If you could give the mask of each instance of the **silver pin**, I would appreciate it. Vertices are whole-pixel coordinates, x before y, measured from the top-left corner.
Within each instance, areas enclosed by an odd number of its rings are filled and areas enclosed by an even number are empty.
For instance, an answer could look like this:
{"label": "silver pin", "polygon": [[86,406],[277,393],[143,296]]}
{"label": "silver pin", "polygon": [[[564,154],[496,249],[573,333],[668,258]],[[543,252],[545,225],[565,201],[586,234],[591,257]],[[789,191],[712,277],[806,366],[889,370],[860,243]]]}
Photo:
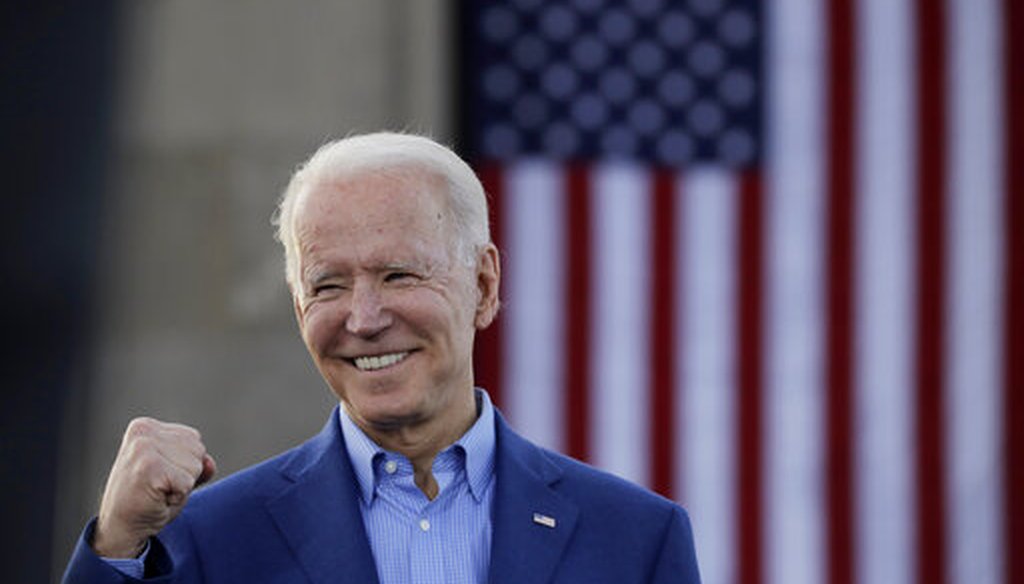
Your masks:
{"label": "silver pin", "polygon": [[549,528],[553,528],[556,526],[556,522],[555,518],[545,515],[538,513],[533,513],[533,521],[538,524],[545,526]]}

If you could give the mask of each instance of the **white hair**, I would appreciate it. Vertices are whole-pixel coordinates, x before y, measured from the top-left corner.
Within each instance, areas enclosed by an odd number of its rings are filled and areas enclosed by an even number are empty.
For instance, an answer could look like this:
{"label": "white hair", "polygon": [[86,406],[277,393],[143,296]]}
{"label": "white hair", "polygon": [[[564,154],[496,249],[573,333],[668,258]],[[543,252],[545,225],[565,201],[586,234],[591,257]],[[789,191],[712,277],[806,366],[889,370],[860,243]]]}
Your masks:
{"label": "white hair", "polygon": [[282,196],[272,222],[277,228],[276,237],[284,246],[286,279],[293,292],[299,289],[297,246],[295,238],[293,213],[296,200],[309,186],[327,182],[336,182],[367,173],[399,171],[422,171],[441,178],[446,184],[446,208],[454,228],[456,254],[468,263],[473,263],[480,248],[490,242],[487,201],[482,184],[467,163],[448,148],[424,136],[387,132],[351,136],[326,143],[295,171]]}

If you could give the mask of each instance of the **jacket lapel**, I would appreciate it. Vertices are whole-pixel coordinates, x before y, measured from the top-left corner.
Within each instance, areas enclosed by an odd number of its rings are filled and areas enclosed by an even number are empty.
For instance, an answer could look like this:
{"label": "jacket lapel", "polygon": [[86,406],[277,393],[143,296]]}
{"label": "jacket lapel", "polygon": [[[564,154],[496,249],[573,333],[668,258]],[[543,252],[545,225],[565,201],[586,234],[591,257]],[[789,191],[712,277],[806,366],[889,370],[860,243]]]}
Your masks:
{"label": "jacket lapel", "polygon": [[578,512],[576,505],[559,495],[552,487],[560,478],[561,472],[541,450],[513,432],[500,416],[496,414],[497,435],[496,456],[496,487],[493,514],[493,533],[489,582],[493,584],[519,584],[542,583],[550,581],[575,528]]}
{"label": "jacket lapel", "polygon": [[310,580],[315,584],[339,583],[374,584],[378,582],[375,565],[362,521],[355,476],[344,446],[335,409],[324,430],[301,449],[282,467],[282,473],[294,483],[266,505],[268,509]]}

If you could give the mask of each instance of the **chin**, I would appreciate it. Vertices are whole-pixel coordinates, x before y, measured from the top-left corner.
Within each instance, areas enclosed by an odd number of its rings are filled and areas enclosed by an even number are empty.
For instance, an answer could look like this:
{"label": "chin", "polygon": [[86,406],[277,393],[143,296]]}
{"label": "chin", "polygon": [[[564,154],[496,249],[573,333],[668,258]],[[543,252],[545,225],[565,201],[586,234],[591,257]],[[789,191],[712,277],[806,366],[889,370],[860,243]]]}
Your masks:
{"label": "chin", "polygon": [[361,418],[367,424],[379,431],[387,431],[409,426],[418,423],[424,418],[419,412],[394,409],[366,411],[362,413]]}
{"label": "chin", "polygon": [[422,409],[418,404],[396,392],[371,392],[353,400],[343,399],[350,414],[359,419],[373,426],[384,429],[407,425],[422,419]]}

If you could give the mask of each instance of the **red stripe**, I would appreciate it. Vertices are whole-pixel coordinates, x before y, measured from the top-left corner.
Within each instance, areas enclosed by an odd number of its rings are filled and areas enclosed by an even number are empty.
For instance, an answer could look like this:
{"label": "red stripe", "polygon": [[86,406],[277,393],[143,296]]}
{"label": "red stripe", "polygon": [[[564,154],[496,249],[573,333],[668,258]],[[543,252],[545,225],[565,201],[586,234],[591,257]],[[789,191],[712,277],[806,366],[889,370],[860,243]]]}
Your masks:
{"label": "red stripe", "polygon": [[[502,383],[503,374],[502,343],[502,323],[503,315],[500,310],[497,319],[486,329],[477,333],[474,351],[474,365],[475,383],[487,390],[494,404],[499,407],[503,404]],[[504,235],[502,227],[504,190],[502,169],[497,163],[487,163],[478,170],[478,175],[489,198],[491,230],[492,240],[500,250],[504,249]]]}
{"label": "red stripe", "polygon": [[827,351],[825,368],[827,381],[826,416],[827,441],[826,452],[828,582],[832,584],[852,584],[855,580],[853,554],[853,479],[851,414],[852,410],[853,268],[853,209],[854,175],[855,65],[854,12],[851,0],[831,0],[829,12],[829,68],[827,126],[829,140],[827,166],[829,197],[827,224]]}
{"label": "red stripe", "polygon": [[1018,0],[1006,0],[1004,4],[1005,16],[1003,20],[1006,51],[1004,59],[1006,124],[1004,138],[1006,157],[1005,273],[1004,370],[1004,400],[1005,462],[1004,474],[1005,516],[1006,583],[1024,584],[1024,472],[1024,141],[1024,31],[1024,5]]}
{"label": "red stripe", "polygon": [[667,170],[659,170],[654,173],[653,208],[651,239],[651,316],[650,320],[651,344],[651,390],[650,411],[651,485],[655,491],[667,497],[675,495],[674,481],[676,464],[677,425],[675,421],[676,353],[676,222],[676,199],[675,174]]}
{"label": "red stripe", "polygon": [[945,322],[945,247],[946,123],[946,51],[944,3],[930,0],[917,0],[917,53],[919,58],[917,84],[917,137],[919,153],[917,162],[918,206],[917,237],[917,327],[916,350],[917,408],[916,420],[917,460],[917,535],[918,549],[917,566],[918,582],[930,584],[941,584],[946,581],[944,553],[945,520],[943,424],[943,353]]}
{"label": "red stripe", "polygon": [[566,448],[569,455],[582,460],[589,460],[590,388],[590,346],[591,287],[590,269],[592,240],[591,231],[590,178],[587,167],[573,165],[568,169],[567,180],[568,205],[566,215],[568,281],[566,287],[565,305],[567,316],[566,348],[567,381],[565,410],[566,420]]}
{"label": "red stripe", "polygon": [[741,178],[737,251],[738,285],[737,355],[739,364],[738,379],[738,522],[738,581],[748,584],[757,584],[763,580],[762,545],[762,510],[760,494],[762,490],[762,331],[763,265],[761,251],[762,247],[763,203],[761,184],[757,176],[747,172]]}

